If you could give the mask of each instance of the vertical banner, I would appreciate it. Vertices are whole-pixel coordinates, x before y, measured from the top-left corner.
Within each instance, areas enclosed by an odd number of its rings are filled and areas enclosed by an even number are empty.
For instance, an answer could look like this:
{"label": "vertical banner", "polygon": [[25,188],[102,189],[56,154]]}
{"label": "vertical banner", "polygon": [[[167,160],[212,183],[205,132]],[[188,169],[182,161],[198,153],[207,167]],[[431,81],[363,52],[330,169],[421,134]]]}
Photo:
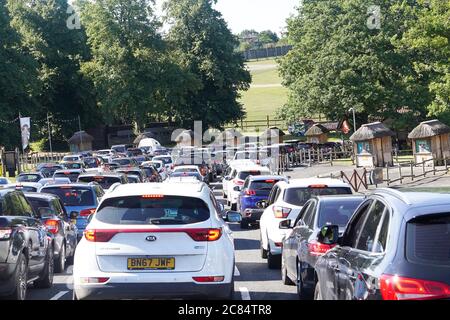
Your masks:
{"label": "vertical banner", "polygon": [[27,118],[20,118],[21,135],[22,139],[22,149],[25,150],[29,145],[30,136],[30,132],[31,128],[30,123],[31,122],[29,117],[25,117]]}

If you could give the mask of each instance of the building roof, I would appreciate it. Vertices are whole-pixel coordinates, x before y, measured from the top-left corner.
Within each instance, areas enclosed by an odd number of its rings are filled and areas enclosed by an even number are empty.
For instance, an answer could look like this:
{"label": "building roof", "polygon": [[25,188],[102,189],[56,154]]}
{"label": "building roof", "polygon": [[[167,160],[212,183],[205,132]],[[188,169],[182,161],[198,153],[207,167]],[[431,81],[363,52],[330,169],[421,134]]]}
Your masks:
{"label": "building roof", "polygon": [[360,127],[350,138],[351,141],[362,141],[385,137],[388,136],[395,136],[395,133],[387,127],[387,126],[380,122],[376,122],[374,123],[366,124]]}
{"label": "building roof", "polygon": [[408,136],[409,139],[416,139],[427,138],[439,135],[444,134],[450,133],[450,127],[436,119],[435,120],[427,121],[420,123],[416,128],[412,130]]}
{"label": "building roof", "polygon": [[320,124],[314,124],[310,129],[306,131],[305,136],[320,136],[320,135],[328,133],[329,131],[326,127]]}

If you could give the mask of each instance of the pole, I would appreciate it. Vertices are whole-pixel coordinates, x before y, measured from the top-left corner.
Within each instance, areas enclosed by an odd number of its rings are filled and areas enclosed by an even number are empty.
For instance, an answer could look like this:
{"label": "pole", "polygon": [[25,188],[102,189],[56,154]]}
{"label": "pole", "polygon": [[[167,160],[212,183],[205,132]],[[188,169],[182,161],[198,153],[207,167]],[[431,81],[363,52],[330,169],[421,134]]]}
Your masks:
{"label": "pole", "polygon": [[80,149],[79,147],[80,151],[79,149],[80,153],[82,151],[81,148],[82,150],[83,141],[83,137],[82,135],[80,115],[78,115],[79,133],[80,131]]}
{"label": "pole", "polygon": [[51,132],[50,124],[49,119],[49,114],[47,111],[47,121],[49,136],[49,144],[51,156],[53,157],[52,141]]}
{"label": "pole", "polygon": [[353,117],[354,132],[356,132],[357,128],[356,121],[355,109],[354,108],[350,108],[352,109]]}

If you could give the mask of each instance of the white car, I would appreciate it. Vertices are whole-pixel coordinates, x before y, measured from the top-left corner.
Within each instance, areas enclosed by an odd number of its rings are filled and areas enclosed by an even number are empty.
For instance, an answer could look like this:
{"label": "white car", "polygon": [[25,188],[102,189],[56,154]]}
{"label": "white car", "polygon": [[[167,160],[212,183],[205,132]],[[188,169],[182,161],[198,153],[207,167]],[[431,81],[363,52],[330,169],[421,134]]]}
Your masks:
{"label": "white car", "polygon": [[173,172],[173,173],[186,172],[195,172],[201,175],[201,173],[199,167],[194,165],[182,165],[174,167]]}
{"label": "white car", "polygon": [[150,161],[147,161],[142,163],[141,166],[150,165],[154,166],[160,175],[163,181],[168,177],[168,173],[165,166],[163,162],[159,160],[154,160]]}
{"label": "white car", "polygon": [[243,187],[245,180],[248,176],[268,175],[272,174],[269,168],[253,164],[253,165],[236,166],[231,172],[230,175],[224,178],[225,180],[227,196],[227,203],[231,208],[231,210],[237,210],[237,203],[240,192],[240,190],[235,190],[236,187]]}
{"label": "white car", "polygon": [[268,267],[272,269],[280,268],[281,264],[282,243],[285,237],[287,237],[292,230],[280,229],[280,222],[288,219],[295,221],[305,203],[314,195],[335,195],[352,194],[352,190],[350,185],[339,180],[335,179],[310,178],[308,179],[293,179],[288,182],[283,181],[276,184],[273,188],[267,201],[262,203],[264,210],[260,220],[261,257],[267,259]]}
{"label": "white car", "polygon": [[17,182],[19,183],[14,183],[6,185],[3,185],[3,189],[13,189],[25,192],[39,192],[42,186],[43,185],[39,183],[25,182]]}
{"label": "white car", "polygon": [[66,155],[68,156],[64,156],[61,162],[63,163],[74,162],[81,162],[83,161],[83,157],[80,155]]}
{"label": "white car", "polygon": [[131,184],[118,186],[111,192],[105,195],[87,227],[83,237],[79,243],[75,254],[73,271],[74,289],[74,299],[137,299],[160,298],[210,298],[229,299],[233,297],[235,260],[232,232],[221,217],[220,207],[210,189],[203,183],[186,183],[163,183]]}
{"label": "white car", "polygon": [[156,156],[152,158],[152,161],[162,161],[165,167],[167,172],[169,172],[173,169],[174,165],[173,166],[174,162],[171,155],[162,155],[160,156]]}

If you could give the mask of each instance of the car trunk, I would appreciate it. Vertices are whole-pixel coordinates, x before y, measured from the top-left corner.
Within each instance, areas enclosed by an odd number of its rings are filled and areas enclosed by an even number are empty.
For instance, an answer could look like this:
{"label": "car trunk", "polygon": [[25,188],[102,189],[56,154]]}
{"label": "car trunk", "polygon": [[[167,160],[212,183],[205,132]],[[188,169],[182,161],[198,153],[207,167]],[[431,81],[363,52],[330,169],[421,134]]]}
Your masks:
{"label": "car trunk", "polygon": [[[136,228],[136,226],[131,225],[129,226],[121,226],[122,232],[116,234],[107,242],[96,242],[96,252],[98,264],[101,271],[106,272],[141,272],[150,273],[173,272],[193,272],[200,271],[203,267],[206,259],[208,247],[208,242],[202,242],[194,241],[185,230],[193,227],[179,226],[169,226],[156,229],[147,227]],[[174,259],[174,269],[141,269],[133,270],[129,268],[139,267],[142,262],[142,258],[165,258]],[[145,263],[149,264],[148,259]],[[133,259],[130,263],[129,259]]]}

